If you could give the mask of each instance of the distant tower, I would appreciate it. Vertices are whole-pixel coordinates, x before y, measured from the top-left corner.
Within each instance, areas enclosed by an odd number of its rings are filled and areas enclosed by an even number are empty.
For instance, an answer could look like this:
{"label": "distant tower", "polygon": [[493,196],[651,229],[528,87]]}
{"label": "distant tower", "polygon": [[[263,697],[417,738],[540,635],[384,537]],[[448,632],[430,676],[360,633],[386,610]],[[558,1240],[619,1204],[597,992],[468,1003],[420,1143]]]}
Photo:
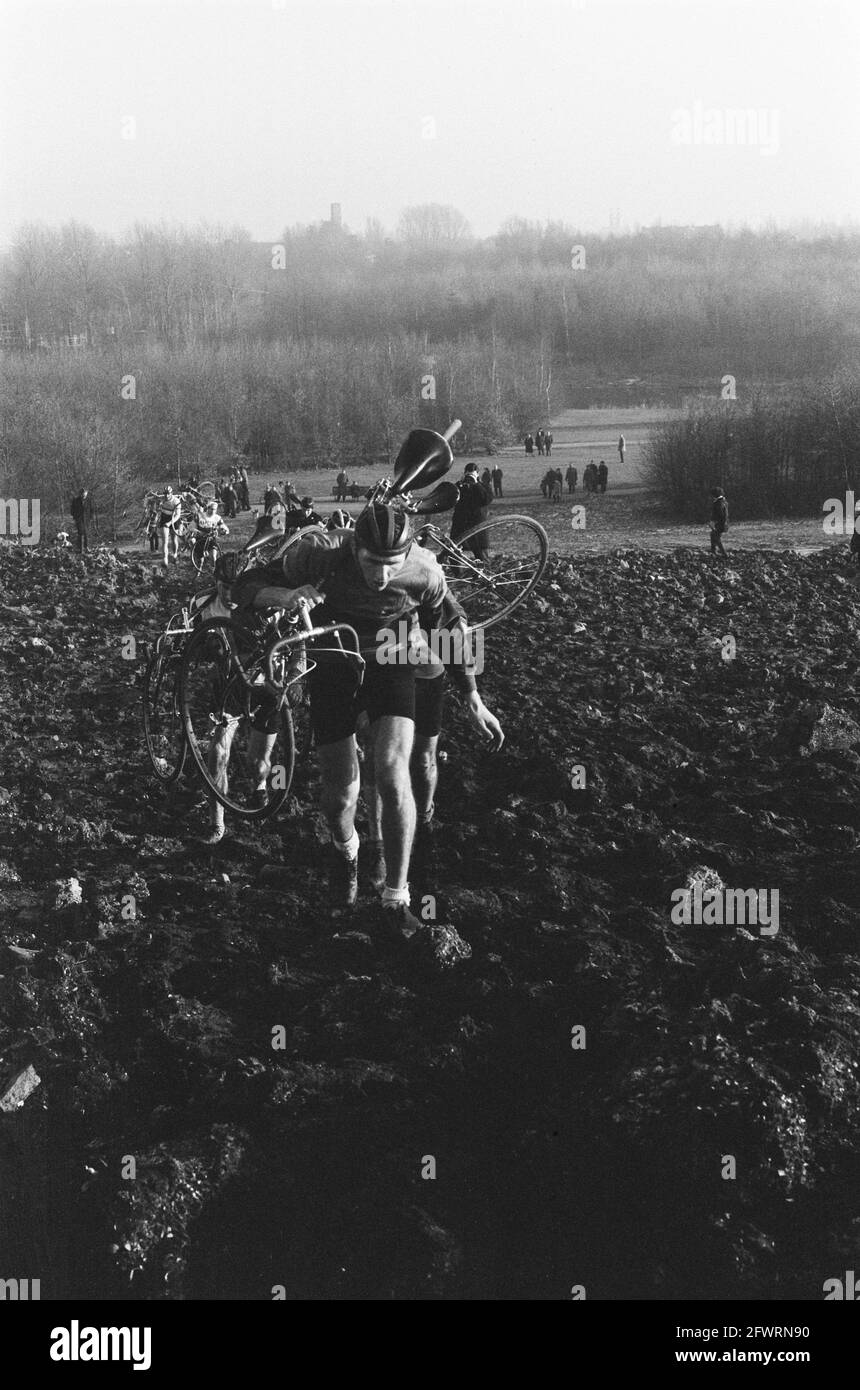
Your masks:
{"label": "distant tower", "polygon": [[341,207],[341,203],[332,203],[330,221],[333,228],[341,229],[342,224]]}

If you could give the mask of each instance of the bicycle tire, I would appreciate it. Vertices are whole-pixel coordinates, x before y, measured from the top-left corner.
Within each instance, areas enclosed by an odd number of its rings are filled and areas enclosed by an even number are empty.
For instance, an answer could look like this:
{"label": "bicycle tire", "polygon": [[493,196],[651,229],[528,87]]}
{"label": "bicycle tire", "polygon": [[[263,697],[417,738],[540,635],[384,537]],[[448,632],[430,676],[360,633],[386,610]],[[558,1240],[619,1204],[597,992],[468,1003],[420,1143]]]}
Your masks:
{"label": "bicycle tire", "polygon": [[[156,776],[165,785],[171,785],[179,779],[185,767],[188,750],[178,700],[179,654],[165,656],[162,652],[151,651],[144,672],[142,687],[142,705],[144,737],[148,757]],[[161,712],[162,702],[167,707]]]}
{"label": "bicycle tire", "polygon": [[[281,706],[267,781],[268,803],[261,807],[249,804],[253,778],[253,762],[244,751],[252,729],[256,703],[265,691],[247,686],[237,654],[235,629],[229,619],[212,618],[199,625],[183,648],[179,679],[179,703],[186,743],[197,771],[210,793],[228,810],[246,819],[264,820],[278,813],[288,796],[295,768],[295,734],[288,702]],[[222,775],[213,764],[226,747],[227,762]]]}
{"label": "bicycle tire", "polygon": [[[439,557],[452,593],[464,607],[471,632],[486,629],[507,618],[531,594],[543,575],[548,560],[548,539],[544,528],[531,518],[514,514],[488,520],[472,528],[454,542],[449,540],[441,547]],[[484,580],[471,574],[458,575],[446,550],[451,545],[461,549],[484,532],[488,542],[507,546],[520,544],[525,552],[524,558],[516,563],[515,552],[509,557],[515,562],[504,570],[482,569]],[[472,612],[490,605],[487,596],[491,593],[503,603],[499,609],[472,621]],[[474,564],[478,558],[467,550],[467,563]],[[508,552],[504,549],[496,555],[505,556]],[[509,533],[503,536],[502,527]],[[514,595],[512,590],[521,585]]]}

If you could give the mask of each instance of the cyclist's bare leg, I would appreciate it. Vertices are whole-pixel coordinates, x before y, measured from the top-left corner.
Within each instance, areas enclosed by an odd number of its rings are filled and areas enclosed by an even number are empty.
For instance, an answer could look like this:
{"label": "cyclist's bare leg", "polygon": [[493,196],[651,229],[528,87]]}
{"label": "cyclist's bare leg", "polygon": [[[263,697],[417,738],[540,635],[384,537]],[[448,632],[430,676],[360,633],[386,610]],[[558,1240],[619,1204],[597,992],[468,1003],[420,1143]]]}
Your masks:
{"label": "cyclist's bare leg", "polygon": [[386,715],[379,718],[371,727],[373,746],[375,784],[381,803],[381,825],[387,871],[386,888],[401,891],[407,887],[409,865],[415,831],[416,812],[410,777],[410,760],[414,739],[414,721],[400,716]]}
{"label": "cyclist's bare leg", "polygon": [[[432,815],[438,778],[437,752],[439,735],[425,737],[416,734],[410,764],[412,787],[416,810],[416,823],[426,822]],[[381,800],[375,781],[373,751],[372,746],[367,753],[363,767],[363,789],[368,818],[370,840],[382,841],[382,813]]]}
{"label": "cyclist's bare leg", "polygon": [[437,749],[439,739],[438,735],[426,737],[416,735],[411,762],[411,777],[416,806],[417,823],[427,823],[432,817],[438,777]]}
{"label": "cyclist's bare leg", "polygon": [[354,823],[360,787],[360,776],[355,737],[351,736],[333,743],[320,745],[317,751],[322,783],[321,807],[333,839],[340,844],[350,841],[354,833]]}
{"label": "cyclist's bare leg", "polygon": [[161,539],[163,564],[166,568],[169,564],[169,542],[170,532],[169,528],[163,527],[158,527]]}
{"label": "cyclist's bare leg", "polygon": [[[227,773],[233,740],[238,721],[231,721],[222,727],[210,743],[207,753],[207,766],[213,781],[219,790],[226,793],[228,789],[228,778]],[[225,834],[224,807],[210,791],[207,796],[209,807],[210,835],[206,838],[206,843],[217,843]]]}
{"label": "cyclist's bare leg", "polygon": [[270,734],[252,729],[249,736],[248,747],[248,755],[254,775],[255,783],[255,790],[265,790],[271,770],[271,758],[277,738],[277,734]]}

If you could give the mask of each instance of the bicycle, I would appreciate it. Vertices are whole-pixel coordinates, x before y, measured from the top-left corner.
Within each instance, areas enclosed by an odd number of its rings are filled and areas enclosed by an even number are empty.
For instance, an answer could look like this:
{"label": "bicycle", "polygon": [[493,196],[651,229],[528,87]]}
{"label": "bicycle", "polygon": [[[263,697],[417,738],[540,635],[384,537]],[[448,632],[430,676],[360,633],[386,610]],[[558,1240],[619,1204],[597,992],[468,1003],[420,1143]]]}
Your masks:
{"label": "bicycle", "polygon": [[[275,814],[287,799],[296,766],[297,724],[308,719],[307,676],[323,657],[356,661],[360,674],[364,668],[356,632],[347,622],[312,626],[306,607],[298,615],[269,617],[262,632],[239,628],[228,615],[201,622],[181,646],[175,693],[186,747],[211,794],[225,807],[244,817],[262,819]],[[548,550],[546,532],[530,518],[515,515],[481,523],[454,541],[428,522],[418,536],[441,560],[455,597],[470,604],[470,633],[492,625],[509,615],[531,593],[544,571]],[[375,501],[395,502],[411,514],[422,517],[452,508],[458,496],[458,487],[444,482],[427,497],[415,502],[407,488],[426,488],[453,465],[449,440],[460,426],[456,420],[443,436],[428,430],[411,431],[396,461],[394,479],[381,479],[369,493],[368,505]],[[313,526],[287,537],[264,522],[242,551],[222,556],[215,569],[219,593],[228,604],[230,587],[241,572],[256,561],[272,563],[291,545],[322,528]],[[334,639],[331,647],[317,645],[327,635]],[[342,634],[347,634],[352,647],[344,648]],[[274,544],[263,561],[261,552]],[[265,797],[258,783],[266,781]]]}
{"label": "bicycle", "polygon": [[[532,592],[542,577],[548,559],[548,539],[544,528],[531,518],[514,513],[480,522],[455,540],[430,523],[418,529],[416,540],[435,555],[445,571],[448,586],[469,617],[469,632],[488,628],[508,617]],[[414,503],[409,491],[425,487],[449,470],[453,463],[450,441],[461,425],[456,419],[442,436],[430,430],[413,430],[406,440],[395,463],[394,479],[381,479],[370,492],[368,506],[377,501],[399,505],[411,515],[420,517],[453,509],[459,494],[459,485],[442,481],[434,492]]]}
{"label": "bicycle", "polygon": [[[305,604],[296,616],[268,618],[269,635],[261,637],[238,628],[231,618],[214,618],[201,624],[183,648],[178,686],[185,742],[210,793],[227,809],[248,819],[265,819],[277,813],[288,796],[295,770],[297,743],[305,741],[308,704],[303,682],[326,654],[354,661],[361,681],[365,664],[354,627],[344,622],[314,626]],[[319,644],[325,636],[335,639],[329,648]],[[355,648],[343,647],[343,633]],[[267,783],[261,796],[260,781]]]}
{"label": "bicycle", "polygon": [[[157,778],[167,786],[179,779],[185,769],[188,751],[179,700],[179,678],[185,642],[208,616],[229,617],[229,588],[216,578],[216,583],[200,590],[178,611],[172,615],[153,646],[145,647],[146,661],[142,681],[142,713],[145,745],[150,762]],[[252,564],[257,553],[273,542],[278,542],[276,554],[280,554],[314,527],[288,537],[264,525],[235,555]],[[213,569],[218,569],[217,559]]]}

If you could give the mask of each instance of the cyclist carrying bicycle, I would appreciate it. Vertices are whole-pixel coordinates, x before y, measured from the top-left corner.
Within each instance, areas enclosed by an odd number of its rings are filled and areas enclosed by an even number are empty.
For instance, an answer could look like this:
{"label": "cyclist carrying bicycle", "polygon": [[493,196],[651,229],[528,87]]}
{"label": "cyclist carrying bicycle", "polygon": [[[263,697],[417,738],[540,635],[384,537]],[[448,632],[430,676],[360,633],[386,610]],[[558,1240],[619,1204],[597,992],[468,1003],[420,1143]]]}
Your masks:
{"label": "cyclist carrying bicycle", "polygon": [[[263,609],[294,610],[302,600],[315,609],[314,622],[347,622],[355,628],[367,663],[363,683],[353,664],[339,658],[320,662],[308,677],[311,717],[322,778],[322,807],[331,834],[330,883],[333,906],[352,907],[357,899],[359,838],[354,826],[361,781],[355,735],[359,714],[366,710],[374,749],[375,782],[381,802],[381,824],[386,873],[377,925],[389,934],[410,937],[423,925],[411,912],[408,876],[417,813],[410,780],[410,764],[415,732],[415,668],[405,653],[403,662],[377,661],[381,643],[405,619],[415,618],[426,633],[443,625],[446,599],[451,598],[445,576],[434,556],[414,542],[407,513],[378,501],[361,513],[353,533],[319,532],[290,547],[278,563],[244,574],[234,587],[233,598],[240,613]],[[498,721],[482,702],[466,659],[451,667],[452,678],[466,697],[470,723],[498,748],[503,738]]]}
{"label": "cyclist carrying bicycle", "polygon": [[168,484],[166,491],[159,499],[159,509],[157,521],[157,528],[163,549],[163,564],[165,568],[169,565],[170,538],[173,538],[173,560],[178,563],[179,541],[179,526],[182,509],[182,497],[173,491],[172,485]]}
{"label": "cyclist carrying bicycle", "polygon": [[207,550],[215,545],[218,537],[229,535],[229,530],[218,512],[218,505],[216,499],[211,499],[196,506],[195,517],[196,530],[192,542],[192,558],[198,567]]}

